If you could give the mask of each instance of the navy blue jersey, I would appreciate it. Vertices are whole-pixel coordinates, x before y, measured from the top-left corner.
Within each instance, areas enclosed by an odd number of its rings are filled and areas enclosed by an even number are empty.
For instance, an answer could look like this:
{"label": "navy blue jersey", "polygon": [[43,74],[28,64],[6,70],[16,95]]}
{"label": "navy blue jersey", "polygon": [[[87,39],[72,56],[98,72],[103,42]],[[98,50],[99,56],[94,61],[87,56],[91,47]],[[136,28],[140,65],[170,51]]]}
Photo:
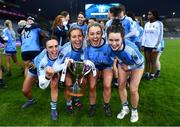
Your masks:
{"label": "navy blue jersey", "polygon": [[92,61],[95,65],[110,66],[108,67],[112,66],[113,62],[113,61],[110,56],[111,50],[109,46],[105,41],[103,38],[103,41],[102,41],[100,46],[98,47],[94,47],[91,45],[87,46],[87,48],[85,50],[85,59]]}

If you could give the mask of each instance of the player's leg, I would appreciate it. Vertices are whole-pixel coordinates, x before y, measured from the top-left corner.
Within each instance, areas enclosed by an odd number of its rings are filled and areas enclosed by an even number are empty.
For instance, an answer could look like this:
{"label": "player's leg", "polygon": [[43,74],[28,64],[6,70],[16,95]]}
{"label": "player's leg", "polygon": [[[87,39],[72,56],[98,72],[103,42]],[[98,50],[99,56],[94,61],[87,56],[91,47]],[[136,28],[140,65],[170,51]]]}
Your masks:
{"label": "player's leg", "polygon": [[6,64],[7,74],[5,75],[9,76],[13,75],[11,73],[11,68],[10,61],[11,55],[10,54],[6,54]]}
{"label": "player's leg", "polygon": [[56,72],[56,75],[55,73],[51,80],[50,86],[51,90],[51,100],[50,104],[51,108],[51,119],[53,120],[57,120],[58,116],[57,107],[58,93],[58,86],[59,76]]}
{"label": "player's leg", "polygon": [[26,103],[22,105],[22,107],[20,108],[24,109],[30,106],[35,103],[35,100],[32,95],[32,87],[36,80],[36,77],[34,75],[30,75],[28,74],[25,78],[23,85],[22,91],[25,97],[28,99]]}
{"label": "player's leg", "polygon": [[161,64],[160,61],[161,52],[158,52],[157,58],[156,61],[156,70],[155,77],[160,77]]}
{"label": "player's leg", "polygon": [[135,69],[137,70],[133,70],[131,74],[130,87],[131,103],[132,107],[131,112],[131,117],[130,121],[133,122],[139,121],[138,120],[138,111],[137,111],[139,100],[139,95],[138,90],[139,86],[143,73],[143,69]]}
{"label": "player's leg", "polygon": [[113,70],[109,68],[110,69],[107,69],[103,70],[103,85],[104,87],[103,91],[104,105],[104,109],[105,115],[109,117],[112,116],[112,112],[111,111],[109,101],[110,103],[111,95],[111,86],[113,75]]}
{"label": "player's leg", "polygon": [[68,72],[67,72],[65,80],[65,85],[66,85],[64,93],[65,98],[66,102],[66,111],[70,114],[71,114],[75,111],[73,111],[72,100],[70,94],[70,88],[72,85],[72,75]]}
{"label": "player's leg", "polygon": [[129,113],[129,109],[128,105],[127,94],[126,86],[128,74],[128,72],[126,72],[120,67],[118,68],[119,72],[119,82],[120,80],[119,84],[120,82],[118,91],[119,93],[120,99],[122,104],[122,108],[120,112],[119,114],[118,112],[117,118],[119,119],[123,119],[125,116],[126,115]]}
{"label": "player's leg", "polygon": [[96,113],[96,87],[98,75],[98,71],[97,74],[94,78],[92,73],[93,72],[91,72],[88,77],[90,87],[89,85],[89,95],[90,107],[88,113],[90,117],[93,117]]}
{"label": "player's leg", "polygon": [[[19,70],[19,75],[21,75],[23,71],[22,65],[19,63],[19,61],[17,60],[17,56],[16,53],[13,54],[12,55],[11,57],[12,57],[13,62],[19,67],[20,70]],[[21,70],[21,71],[20,71]]]}

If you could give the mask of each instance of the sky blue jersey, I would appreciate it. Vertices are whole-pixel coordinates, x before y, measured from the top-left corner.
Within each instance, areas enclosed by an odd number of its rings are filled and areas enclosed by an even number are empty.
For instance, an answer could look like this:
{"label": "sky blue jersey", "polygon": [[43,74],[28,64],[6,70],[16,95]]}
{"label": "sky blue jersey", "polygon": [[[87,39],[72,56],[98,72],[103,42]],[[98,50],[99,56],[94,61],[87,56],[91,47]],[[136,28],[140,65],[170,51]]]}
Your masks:
{"label": "sky blue jersey", "polygon": [[137,46],[133,43],[127,40],[124,41],[124,46],[122,50],[118,51],[113,51],[112,49],[112,54],[110,54],[114,57],[115,56],[118,58],[119,62],[120,65],[124,63],[125,64],[128,66],[128,69],[132,70],[144,64],[144,58],[142,54],[140,52]]}
{"label": "sky blue jersey", "polygon": [[40,44],[39,40],[40,42],[39,37],[39,35],[41,31],[41,29],[39,28],[34,28],[36,29],[32,29],[24,32],[21,36],[22,43],[21,48],[21,52],[30,51],[40,51],[40,47],[39,42]]}
{"label": "sky blue jersey", "polygon": [[[127,16],[124,16],[122,19],[121,18],[119,23],[123,25],[122,26],[124,29],[125,34],[125,38],[131,40],[136,40],[137,38],[136,34],[133,33],[136,32],[137,29],[136,28],[135,24],[131,18]],[[111,19],[112,20],[108,20],[108,22],[106,24],[106,29],[110,26],[112,25],[113,20]]]}
{"label": "sky blue jersey", "polygon": [[74,50],[71,44],[71,42],[67,42],[69,43],[64,44],[61,49],[61,52],[66,56],[64,57],[68,57],[76,61],[83,61],[84,59],[84,52],[85,44],[84,43],[86,42],[83,42],[82,48],[77,50]]}
{"label": "sky blue jersey", "polygon": [[7,44],[5,48],[5,51],[16,51],[16,38],[12,36],[12,35],[9,29],[6,27],[4,30],[3,28],[2,37],[4,40],[7,40]]}
{"label": "sky blue jersey", "polygon": [[64,55],[60,52],[59,53],[58,58],[54,60],[51,60],[48,56],[47,51],[45,48],[40,54],[33,59],[33,62],[36,68],[37,68],[37,72],[38,76],[41,75],[45,75],[45,68],[48,66],[55,68],[56,68],[62,64],[63,64],[65,59]]}

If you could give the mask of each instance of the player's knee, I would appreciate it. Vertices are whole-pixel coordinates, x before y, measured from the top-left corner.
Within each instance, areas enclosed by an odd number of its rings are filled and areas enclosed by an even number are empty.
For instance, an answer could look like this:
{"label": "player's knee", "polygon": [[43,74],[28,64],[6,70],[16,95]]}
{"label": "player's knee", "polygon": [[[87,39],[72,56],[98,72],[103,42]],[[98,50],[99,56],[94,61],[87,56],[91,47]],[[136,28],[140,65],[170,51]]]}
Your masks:
{"label": "player's knee", "polygon": [[136,89],[130,89],[130,94],[133,96],[137,94],[138,94],[138,90]]}
{"label": "player's knee", "polygon": [[110,90],[111,89],[111,85],[104,85],[104,90]]}

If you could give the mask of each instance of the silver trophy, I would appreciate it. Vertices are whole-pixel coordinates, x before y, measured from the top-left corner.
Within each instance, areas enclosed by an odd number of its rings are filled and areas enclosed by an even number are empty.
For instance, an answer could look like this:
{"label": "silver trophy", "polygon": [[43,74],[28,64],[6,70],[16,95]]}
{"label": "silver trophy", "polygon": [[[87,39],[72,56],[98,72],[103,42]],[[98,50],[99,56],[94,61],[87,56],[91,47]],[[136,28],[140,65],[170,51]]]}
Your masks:
{"label": "silver trophy", "polygon": [[92,67],[84,62],[76,61],[74,61],[72,65],[68,67],[68,69],[73,76],[73,79],[72,79],[74,83],[70,88],[70,90],[69,95],[72,96],[76,96],[78,97],[83,96],[84,92],[83,92],[84,90],[83,81],[86,75],[91,72],[92,68]]}

